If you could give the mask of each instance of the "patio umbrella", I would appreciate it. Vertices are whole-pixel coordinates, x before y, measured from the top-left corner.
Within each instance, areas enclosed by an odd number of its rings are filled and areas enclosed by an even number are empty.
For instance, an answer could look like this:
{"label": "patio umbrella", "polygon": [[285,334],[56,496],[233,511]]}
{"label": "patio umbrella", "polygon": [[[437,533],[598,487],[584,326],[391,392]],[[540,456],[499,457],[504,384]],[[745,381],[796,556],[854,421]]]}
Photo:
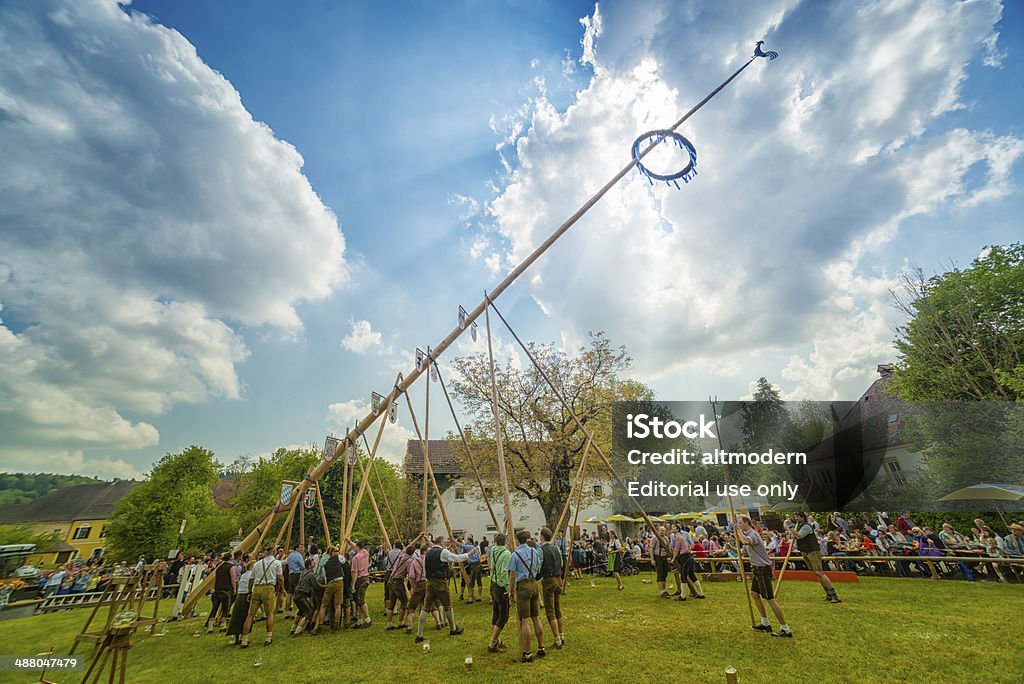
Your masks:
{"label": "patio umbrella", "polygon": [[629,517],[622,514],[615,514],[604,518],[604,522],[637,522],[634,518]]}
{"label": "patio umbrella", "polygon": [[[969,500],[1014,501],[1021,501],[1024,497],[1024,486],[1003,484],[981,483],[959,489],[939,499],[940,501]],[[997,504],[996,510],[1004,524],[1008,524]]]}
{"label": "patio umbrella", "polygon": [[680,513],[669,516],[665,516],[665,520],[683,520],[700,518],[702,515],[699,511],[694,513]]}
{"label": "patio umbrella", "polygon": [[592,517],[587,519],[583,523],[592,524],[597,524],[604,523],[605,519],[601,517],[597,516]]}

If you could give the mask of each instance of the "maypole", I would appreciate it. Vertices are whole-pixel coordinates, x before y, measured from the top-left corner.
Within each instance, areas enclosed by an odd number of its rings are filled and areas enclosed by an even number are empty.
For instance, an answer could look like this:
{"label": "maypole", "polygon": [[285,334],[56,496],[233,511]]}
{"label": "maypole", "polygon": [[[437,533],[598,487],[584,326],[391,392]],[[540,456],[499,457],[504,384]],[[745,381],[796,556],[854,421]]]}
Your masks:
{"label": "maypole", "polygon": [[[371,427],[419,378],[461,335],[469,327],[475,332],[477,318],[521,276],[620,181],[635,167],[650,180],[655,179],[675,183],[679,178],[687,182],[696,174],[696,153],[692,145],[675,131],[745,70],[756,58],[761,57],[771,60],[779,56],[774,52],[761,50],[762,42],[758,42],[753,55],[731,75],[667,129],[642,135],[633,144],[631,160],[593,195],[499,283],[470,311],[461,310],[458,324],[439,342],[432,348],[432,355],[428,357],[395,386],[381,401],[382,411],[371,411],[357,423],[355,430],[361,434]],[[643,166],[642,160],[661,143],[669,139],[687,150],[691,161],[681,172],[665,176],[653,173]],[[312,483],[317,482],[333,464],[337,456],[354,445],[354,440],[348,435],[340,441],[333,453],[325,454],[321,462],[300,482],[294,494],[301,497]],[[279,503],[271,509],[266,527],[262,531],[258,525],[239,543],[237,550],[244,552],[252,551],[265,532],[282,513],[290,508]],[[201,597],[209,591],[213,583],[212,572],[196,586],[184,604],[184,610],[191,610]],[[641,142],[648,141],[648,146],[641,149]],[[604,454],[598,449],[597,453],[605,460]]]}

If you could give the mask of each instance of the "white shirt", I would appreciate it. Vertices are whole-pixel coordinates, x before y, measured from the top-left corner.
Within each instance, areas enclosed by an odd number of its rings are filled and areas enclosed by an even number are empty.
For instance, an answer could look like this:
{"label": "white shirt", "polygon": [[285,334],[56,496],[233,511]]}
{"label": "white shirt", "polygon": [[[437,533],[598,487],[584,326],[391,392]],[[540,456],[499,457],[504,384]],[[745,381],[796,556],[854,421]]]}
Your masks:
{"label": "white shirt", "polygon": [[252,574],[252,570],[246,570],[240,577],[238,583],[238,588],[237,590],[239,594],[245,594],[249,593],[249,584],[251,580]]}
{"label": "white shirt", "polygon": [[253,586],[259,586],[265,584],[273,586],[277,583],[277,579],[282,573],[282,563],[269,554],[255,563],[252,572],[252,580]]}

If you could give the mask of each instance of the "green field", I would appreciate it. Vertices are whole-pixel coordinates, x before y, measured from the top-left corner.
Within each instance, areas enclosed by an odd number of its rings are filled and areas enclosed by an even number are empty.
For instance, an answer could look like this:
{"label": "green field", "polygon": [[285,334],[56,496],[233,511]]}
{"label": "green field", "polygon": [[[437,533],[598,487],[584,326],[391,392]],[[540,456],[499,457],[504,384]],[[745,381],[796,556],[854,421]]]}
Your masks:
{"label": "green field", "polygon": [[[838,585],[844,604],[826,604],[816,582],[787,581],[779,598],[796,638],[788,641],[751,631],[742,586],[737,583],[705,583],[707,600],[681,603],[659,599],[655,586],[631,576],[624,591],[616,591],[611,579],[575,582],[563,601],[568,646],[528,665],[512,664],[517,640],[510,624],[502,637],[510,651],[498,656],[485,652],[491,611],[486,602],[466,606],[456,603],[456,618],[466,633],[455,638],[427,627],[431,650],[427,655],[404,632],[383,632],[382,584],[370,587],[374,624],[369,630],[344,630],[315,637],[288,638],[289,621],[279,621],[273,646],[264,648],[262,622],[254,629],[253,646],[244,651],[230,645],[224,636],[199,634],[203,617],[156,626],[162,637],[137,637],[129,658],[128,682],[198,682],[240,677],[249,681],[354,682],[406,682],[426,676],[426,681],[471,678],[483,681],[538,682],[633,682],[639,678],[667,682],[725,682],[725,667],[736,667],[741,684],[759,682],[1021,682],[1024,678],[1024,652],[1021,645],[1024,586],[915,579],[862,578],[858,584]],[[0,622],[0,653],[33,655],[54,645],[57,653],[66,653],[88,612],[82,609]],[[78,682],[82,673],[61,673],[49,677],[59,683]],[[34,682],[36,677],[2,673],[1,681]],[[473,655],[474,671],[467,675],[463,658]],[[210,609],[205,599],[198,610]]]}

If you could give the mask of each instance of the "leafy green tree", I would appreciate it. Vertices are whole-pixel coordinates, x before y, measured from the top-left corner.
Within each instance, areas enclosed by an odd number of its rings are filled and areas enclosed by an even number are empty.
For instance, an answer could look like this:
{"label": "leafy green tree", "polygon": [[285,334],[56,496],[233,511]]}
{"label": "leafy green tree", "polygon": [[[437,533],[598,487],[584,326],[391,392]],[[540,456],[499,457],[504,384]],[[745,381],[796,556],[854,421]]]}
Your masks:
{"label": "leafy green tree", "polygon": [[779,391],[764,377],[760,377],[757,381],[752,401],[743,403],[742,412],[743,421],[742,426],[743,443],[741,451],[761,451],[771,448],[778,448],[783,439],[787,437],[792,426],[792,420]]}
{"label": "leafy green tree", "polygon": [[1024,399],[1024,245],[1016,243],[1008,246],[995,246],[974,260],[969,268],[953,270],[926,280],[920,270],[905,278],[901,292],[892,292],[895,305],[909,317],[909,322],[897,330],[896,346],[901,357],[895,366],[892,390],[904,399],[921,401],[1010,400]]}
{"label": "leafy green tree", "polygon": [[[580,428],[532,364],[523,367],[495,362],[495,372],[510,493],[517,500],[534,500],[540,505],[548,525],[554,526],[569,495],[572,480],[587,442],[586,432]],[[639,383],[620,377],[632,364],[625,347],[613,347],[603,333],[591,333],[590,343],[571,356],[551,345],[528,343],[529,349],[583,424],[606,453],[610,450],[612,401],[641,400],[651,396],[650,390]],[[472,446],[485,486],[495,492],[495,501],[500,502],[500,483],[496,445],[494,439],[476,437],[494,434],[489,361],[486,353],[456,359],[453,386],[456,397],[469,414],[473,437]],[[589,470],[593,476],[610,476],[595,457]],[[583,498],[584,507],[596,499],[592,489]],[[478,488],[466,487],[467,496],[479,497]]]}
{"label": "leafy green tree", "polygon": [[218,465],[211,451],[194,445],[177,454],[167,454],[156,464],[146,480],[126,495],[116,507],[107,529],[109,544],[107,553],[117,559],[129,559],[143,553],[150,557],[163,557],[176,545],[180,521],[186,520],[186,533],[182,546],[203,546],[214,541],[203,535],[211,533],[211,526],[206,522],[219,515],[211,496],[211,487],[218,479]]}
{"label": "leafy green tree", "polygon": [[[990,247],[966,269],[954,269],[926,280],[920,270],[905,279],[902,291],[893,293],[894,302],[911,319],[897,331],[896,345],[900,355],[889,391],[912,403],[918,411],[907,419],[901,435],[927,453],[927,473],[935,481],[934,493],[938,498],[952,490],[984,481],[1013,484],[1024,482],[1024,404],[1024,330],[1024,244]],[[950,504],[951,508],[966,510],[979,506],[977,500]]]}

